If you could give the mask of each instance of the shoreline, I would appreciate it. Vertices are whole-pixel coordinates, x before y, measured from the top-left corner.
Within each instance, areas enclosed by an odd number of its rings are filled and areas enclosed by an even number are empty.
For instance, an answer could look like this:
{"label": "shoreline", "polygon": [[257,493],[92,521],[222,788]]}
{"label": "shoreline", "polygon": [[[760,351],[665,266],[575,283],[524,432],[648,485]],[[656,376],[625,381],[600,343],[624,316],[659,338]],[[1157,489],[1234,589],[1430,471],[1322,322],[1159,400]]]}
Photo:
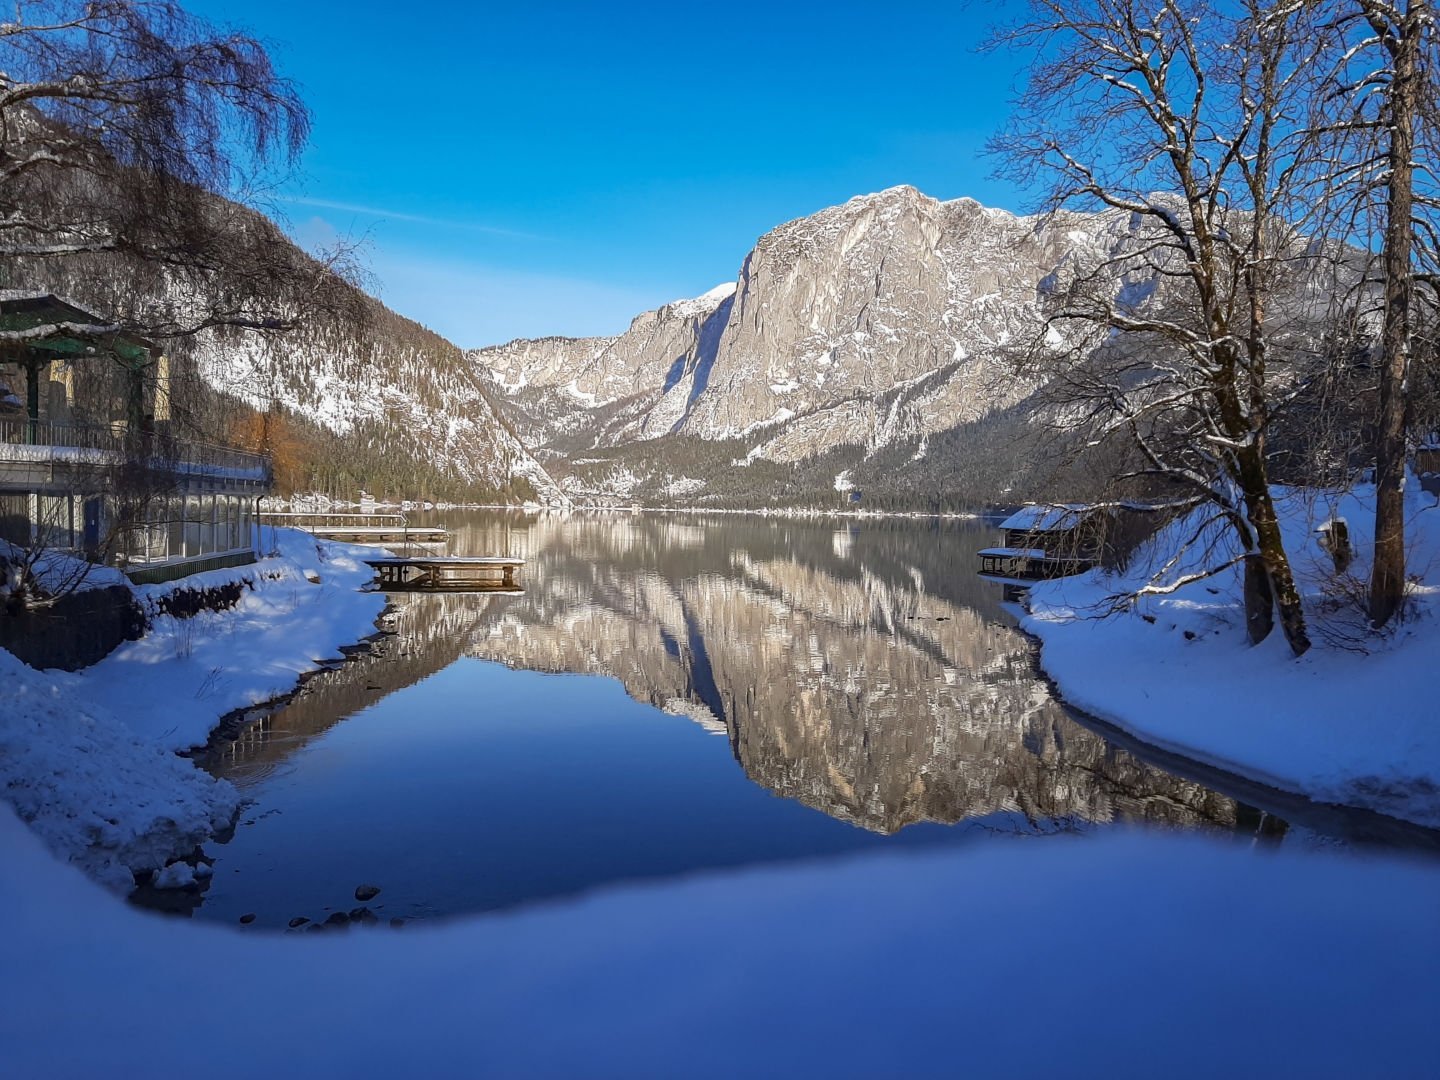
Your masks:
{"label": "shoreline", "polygon": [[1293,790],[1247,772],[1241,767],[1227,765],[1146,739],[1145,734],[1091,712],[1066,696],[1060,683],[1042,665],[1044,641],[1022,625],[1021,630],[1034,645],[1035,672],[1073,720],[1115,746],[1152,765],[1187,780],[1204,785],[1284,821],[1345,839],[1348,843],[1440,853],[1440,825],[1389,814],[1367,806],[1320,800],[1303,791]]}
{"label": "shoreline", "polygon": [[[427,510],[416,506],[404,512],[402,502],[380,502],[364,504],[348,501],[328,501],[323,508],[299,511],[318,515],[374,512],[435,513],[478,510],[541,515],[599,514],[614,515],[666,514],[746,516],[812,519],[828,518],[980,521],[992,517],[1002,517],[1011,511],[1005,509],[966,511],[883,510],[806,508],[732,508],[629,505],[621,506],[462,503],[436,502]],[[290,508],[315,505],[305,500],[277,499],[273,505]]]}
{"label": "shoreline", "polygon": [[[238,792],[201,771],[196,761],[240,735],[251,724],[294,700],[310,679],[364,654],[393,632],[384,623],[391,606],[384,594],[359,590],[372,576],[358,549],[282,529],[282,555],[253,565],[201,575],[198,584],[250,579],[237,608],[183,619],[157,615],[144,637],[81,673],[31,672],[25,679],[74,699],[67,707],[92,727],[108,726],[116,738],[127,737],[144,752],[164,752],[195,774],[190,780],[151,769],[143,783],[124,785],[115,785],[105,814],[82,821],[82,828],[40,830],[60,859],[87,861],[80,841],[115,854],[97,876],[124,891],[184,859],[240,812]],[[1163,728],[1164,699],[1149,701],[1149,691],[1172,679],[1165,656],[1108,644],[1104,636],[1121,620],[1101,625],[1057,604],[1084,581],[1079,578],[1037,584],[1019,628],[1037,643],[1034,663],[1055,698],[1102,737],[1169,771],[1230,792],[1291,821],[1344,819],[1338,830],[1349,836],[1426,849],[1440,848],[1440,815],[1422,803],[1411,807],[1403,794],[1371,799],[1337,797],[1335,786],[1316,785],[1202,739],[1170,736]],[[51,806],[42,799],[16,801],[22,817],[74,818],[85,792],[55,789]],[[1123,684],[1147,700],[1139,720],[1108,707],[1104,694]],[[1082,670],[1111,665],[1103,678],[1076,683],[1074,657],[1064,660],[1066,649],[1077,654]],[[1236,652],[1229,640],[1180,643],[1188,652]],[[1292,668],[1263,647],[1243,655],[1270,660],[1280,672]],[[137,596],[153,602],[173,586],[139,587]],[[1093,635],[1099,635],[1099,647],[1069,649],[1068,641]],[[151,840],[168,830],[174,841],[166,852]],[[67,767],[62,759],[40,765],[58,777]],[[153,807],[156,791],[179,807]],[[873,511],[855,511],[836,517],[881,517]],[[128,888],[112,862],[131,871]],[[172,885],[187,885],[182,868]],[[6,733],[0,724],[0,751],[6,748]],[[118,836],[104,823],[119,819]],[[0,795],[8,792],[0,772]]]}
{"label": "shoreline", "polygon": [[[1183,519],[1155,536],[1124,571],[1108,577],[1102,570],[1035,583],[1029,590],[1019,628],[1040,643],[1037,662],[1059,701],[1152,750],[1313,804],[1369,812],[1425,830],[1440,831],[1440,729],[1427,714],[1430,659],[1440,641],[1440,583],[1426,579],[1416,584],[1410,617],[1382,634],[1369,634],[1351,609],[1323,603],[1335,574],[1315,536],[1319,515],[1346,517],[1357,552],[1370,551],[1371,492],[1360,489],[1317,511],[1304,491],[1283,491],[1278,499],[1287,546],[1304,593],[1315,645],[1297,659],[1277,629],[1256,646],[1246,640],[1241,582],[1235,571],[1136,598],[1125,611],[1113,612],[1112,596],[1132,595],[1169,556],[1176,536],[1193,530]],[[1412,567],[1434,576],[1440,569],[1440,525],[1411,490]],[[1171,564],[1166,572],[1179,576],[1192,568]],[[1362,578],[1369,570],[1358,559],[1352,572]]]}
{"label": "shoreline", "polygon": [[128,894],[147,875],[173,886],[188,883],[184,869],[165,872],[235,820],[241,798],[232,785],[214,779],[191,760],[221,726],[297,694],[308,677],[337,663],[384,631],[376,623],[387,603],[382,593],[361,590],[374,574],[353,548],[282,529],[279,554],[242,567],[213,571],[165,585],[135,587],[136,600],[149,605],[173,589],[242,584],[238,602],[222,611],[201,611],[187,618],[156,613],[141,639],[124,643],[99,662],[76,672],[32,669],[4,651],[0,663],[11,697],[0,717],[0,795],[60,861],[74,864],[115,893]]}
{"label": "shoreline", "polygon": [[320,662],[314,667],[299,674],[294,685],[288,690],[266,700],[235,708],[219,717],[205,742],[176,752],[179,756],[193,760],[200,759],[238,738],[249,725],[264,719],[292,703],[311,681],[329,672],[339,670],[356,659],[371,652],[378,642],[394,635],[395,631],[381,626],[381,622],[395,609],[389,603],[376,618],[374,631],[351,644],[338,645],[339,658]]}

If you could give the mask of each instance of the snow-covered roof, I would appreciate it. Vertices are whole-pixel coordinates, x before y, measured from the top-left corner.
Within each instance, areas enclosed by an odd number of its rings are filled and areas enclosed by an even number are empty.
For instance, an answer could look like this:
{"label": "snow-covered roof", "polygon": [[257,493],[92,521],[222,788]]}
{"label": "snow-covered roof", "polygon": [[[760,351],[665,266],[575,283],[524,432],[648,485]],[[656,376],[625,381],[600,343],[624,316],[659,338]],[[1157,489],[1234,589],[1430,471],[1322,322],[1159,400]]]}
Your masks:
{"label": "snow-covered roof", "polygon": [[1043,559],[1046,553],[1041,549],[1009,547],[994,547],[980,550],[978,554],[982,556]]}
{"label": "snow-covered roof", "polygon": [[1092,509],[1088,504],[1043,504],[1023,507],[1002,522],[1000,528],[1010,530],[1043,531],[1072,528],[1079,525],[1084,515]]}

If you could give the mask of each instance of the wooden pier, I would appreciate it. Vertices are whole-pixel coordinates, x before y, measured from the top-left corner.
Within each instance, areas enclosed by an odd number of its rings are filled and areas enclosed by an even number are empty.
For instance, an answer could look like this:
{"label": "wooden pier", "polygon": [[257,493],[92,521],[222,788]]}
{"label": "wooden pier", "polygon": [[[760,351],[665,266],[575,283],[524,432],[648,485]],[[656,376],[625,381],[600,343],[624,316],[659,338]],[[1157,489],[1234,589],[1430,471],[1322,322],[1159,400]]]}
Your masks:
{"label": "wooden pier", "polygon": [[310,513],[264,513],[261,518],[262,525],[286,525],[298,528],[318,538],[340,542],[380,546],[400,545],[408,549],[412,546],[442,546],[449,540],[446,528],[408,525],[403,514],[355,514],[314,512]]}
{"label": "wooden pier", "polygon": [[448,539],[447,531],[442,527],[388,526],[311,526],[304,529],[317,538],[349,543],[381,545],[400,544],[443,544]]}
{"label": "wooden pier", "polygon": [[414,555],[403,557],[383,557],[369,558],[364,561],[376,569],[382,591],[459,591],[520,592],[516,576],[524,563],[523,559],[511,557],[479,556]]}

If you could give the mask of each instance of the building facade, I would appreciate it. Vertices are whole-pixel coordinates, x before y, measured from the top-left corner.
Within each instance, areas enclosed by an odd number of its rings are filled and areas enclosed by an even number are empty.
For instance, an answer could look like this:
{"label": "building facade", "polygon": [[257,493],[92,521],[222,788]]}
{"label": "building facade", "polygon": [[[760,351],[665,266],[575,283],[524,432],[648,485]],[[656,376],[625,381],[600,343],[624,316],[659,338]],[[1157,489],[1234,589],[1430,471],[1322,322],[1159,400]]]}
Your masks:
{"label": "building facade", "polygon": [[0,292],[0,540],[32,552],[38,549],[76,554],[91,562],[118,567],[136,582],[163,581],[208,569],[254,561],[257,500],[271,488],[271,466],[266,456],[179,436],[172,422],[168,360],[155,344],[106,325],[101,318],[47,293]]}

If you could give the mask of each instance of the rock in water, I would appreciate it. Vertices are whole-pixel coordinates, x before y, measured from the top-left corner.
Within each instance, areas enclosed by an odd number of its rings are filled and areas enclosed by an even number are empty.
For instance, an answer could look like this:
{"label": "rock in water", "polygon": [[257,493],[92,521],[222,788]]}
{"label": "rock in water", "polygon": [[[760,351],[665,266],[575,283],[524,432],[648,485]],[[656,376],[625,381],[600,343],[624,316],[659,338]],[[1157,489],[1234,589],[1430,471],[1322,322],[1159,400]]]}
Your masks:
{"label": "rock in water", "polygon": [[354,894],[355,899],[363,903],[372,899],[382,891],[379,887],[367,884],[362,884],[355,889]]}

